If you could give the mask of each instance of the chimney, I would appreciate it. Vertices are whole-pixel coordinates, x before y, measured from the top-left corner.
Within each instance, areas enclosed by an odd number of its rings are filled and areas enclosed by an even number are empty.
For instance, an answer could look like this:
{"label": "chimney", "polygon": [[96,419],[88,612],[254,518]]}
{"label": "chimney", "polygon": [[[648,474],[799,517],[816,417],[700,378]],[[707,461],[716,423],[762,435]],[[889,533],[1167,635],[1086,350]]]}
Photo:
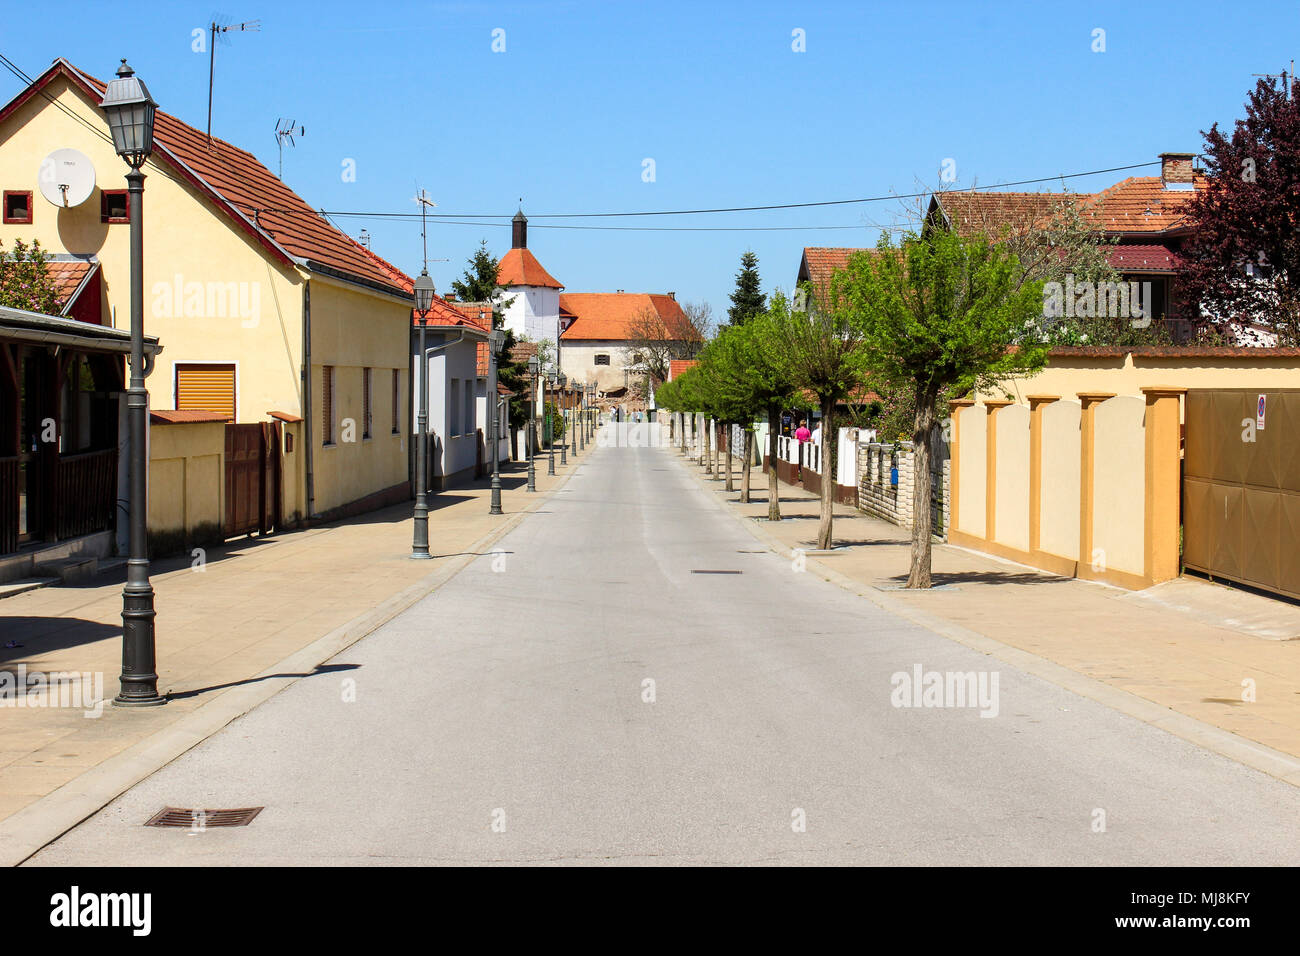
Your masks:
{"label": "chimney", "polygon": [[667,297],[674,301],[675,301],[675,291],[670,291],[666,293]]}
{"label": "chimney", "polygon": [[1178,153],[1171,152],[1160,154],[1161,166],[1161,177],[1164,189],[1187,191],[1194,189],[1193,182],[1194,175],[1193,168],[1195,153]]}
{"label": "chimney", "polygon": [[618,289],[617,291],[616,289],[616,294],[623,294],[624,290],[620,289]]}
{"label": "chimney", "polygon": [[527,226],[527,219],[520,209],[513,218],[512,223],[512,248],[526,248]]}

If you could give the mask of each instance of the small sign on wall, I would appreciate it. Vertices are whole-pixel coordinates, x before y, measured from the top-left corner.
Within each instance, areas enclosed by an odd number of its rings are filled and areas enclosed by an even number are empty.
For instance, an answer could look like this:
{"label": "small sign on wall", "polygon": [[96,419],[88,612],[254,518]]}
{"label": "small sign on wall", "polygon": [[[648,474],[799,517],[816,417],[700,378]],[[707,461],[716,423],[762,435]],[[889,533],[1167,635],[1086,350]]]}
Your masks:
{"label": "small sign on wall", "polygon": [[1257,400],[1256,430],[1261,431],[1265,429],[1266,407],[1266,394],[1259,394]]}

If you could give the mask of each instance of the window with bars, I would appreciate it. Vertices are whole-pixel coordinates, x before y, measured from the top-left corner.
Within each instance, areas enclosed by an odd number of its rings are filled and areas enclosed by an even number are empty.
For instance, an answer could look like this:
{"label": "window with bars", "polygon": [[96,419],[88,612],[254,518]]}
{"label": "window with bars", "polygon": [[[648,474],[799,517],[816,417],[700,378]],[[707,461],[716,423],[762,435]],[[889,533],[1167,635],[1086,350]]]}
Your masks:
{"label": "window with bars", "polygon": [[321,400],[322,422],[322,445],[326,446],[335,445],[334,416],[334,366],[322,366],[322,391]]}
{"label": "window with bars", "polygon": [[610,366],[610,355],[605,353],[595,354],[594,364],[598,366]]}
{"label": "window with bars", "polygon": [[363,370],[363,439],[368,439],[372,437],[372,369],[366,366]]}
{"label": "window with bars", "polygon": [[392,369],[391,394],[392,434],[396,435],[400,433],[400,378],[398,369]]}

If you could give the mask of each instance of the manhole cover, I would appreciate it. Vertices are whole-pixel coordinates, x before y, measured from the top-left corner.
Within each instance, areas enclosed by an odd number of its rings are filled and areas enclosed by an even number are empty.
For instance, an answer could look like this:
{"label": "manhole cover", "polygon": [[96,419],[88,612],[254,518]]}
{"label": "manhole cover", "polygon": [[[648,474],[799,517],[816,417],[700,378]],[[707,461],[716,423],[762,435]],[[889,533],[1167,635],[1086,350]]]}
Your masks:
{"label": "manhole cover", "polygon": [[692,569],[691,573],[700,574],[740,574],[744,572],[737,570],[707,569]]}
{"label": "manhole cover", "polygon": [[167,807],[155,814],[145,825],[150,827],[193,828],[230,827],[246,826],[260,813],[263,807],[231,809],[191,809]]}

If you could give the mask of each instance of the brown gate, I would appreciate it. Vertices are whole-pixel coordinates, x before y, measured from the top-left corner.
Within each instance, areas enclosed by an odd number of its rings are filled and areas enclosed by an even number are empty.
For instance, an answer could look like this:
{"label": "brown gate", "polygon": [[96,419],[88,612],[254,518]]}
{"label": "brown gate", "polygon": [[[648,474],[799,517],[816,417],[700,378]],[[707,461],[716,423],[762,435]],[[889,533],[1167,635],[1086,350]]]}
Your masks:
{"label": "brown gate", "polygon": [[[1183,566],[1209,575],[1300,598],[1300,469],[1300,446],[1294,439],[1300,429],[1300,390],[1191,390],[1186,394],[1183,484]],[[1261,399],[1264,427],[1258,428]]]}
{"label": "brown gate", "polygon": [[280,422],[247,424],[227,424],[225,434],[225,508],[224,535],[231,537],[254,532],[269,533],[280,522],[279,505],[281,497]]}

